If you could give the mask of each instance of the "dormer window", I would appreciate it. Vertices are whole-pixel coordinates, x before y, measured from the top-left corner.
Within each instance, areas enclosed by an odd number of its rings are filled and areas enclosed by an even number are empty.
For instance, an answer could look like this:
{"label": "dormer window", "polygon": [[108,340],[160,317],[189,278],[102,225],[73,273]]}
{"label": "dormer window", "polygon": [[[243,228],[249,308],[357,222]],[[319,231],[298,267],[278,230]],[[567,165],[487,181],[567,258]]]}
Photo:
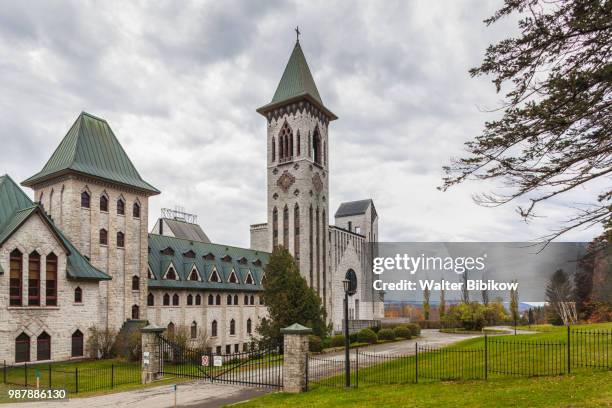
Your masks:
{"label": "dormer window", "polygon": [[125,203],[122,199],[118,199],[117,202],[117,214],[120,215],[125,215]]}
{"label": "dormer window", "polygon": [[167,271],[165,275],[164,279],[171,280],[177,280],[177,275],[175,269],[171,266],[170,266]]}
{"label": "dormer window", "polygon": [[238,283],[238,279],[236,274],[234,270],[232,270],[228,279],[228,282],[231,283]]}
{"label": "dormer window", "polygon": [[263,266],[262,265],[262,263],[260,259],[257,259],[253,261],[253,265],[259,267]]}
{"label": "dormer window", "polygon": [[245,257],[241,257],[238,261],[239,263],[244,265],[247,264],[248,261],[247,260]]}
{"label": "dormer window", "polygon": [[231,256],[227,255],[220,259],[224,262],[231,262],[232,260]]}
{"label": "dormer window", "polygon": [[245,283],[248,284],[254,284],[254,281],[250,272],[249,272],[245,280]]}
{"label": "dormer window", "polygon": [[211,253],[208,253],[204,255],[204,259],[207,260],[215,260],[215,256]]}
{"label": "dormer window", "polygon": [[218,273],[216,269],[213,269],[210,278],[210,282],[214,282],[218,283],[222,281],[221,280]]}
{"label": "dormer window", "polygon": [[194,265],[188,277],[188,280],[191,281],[199,281],[201,280],[196,266]]}
{"label": "dormer window", "polygon": [[175,252],[171,247],[164,248],[161,252],[162,255],[170,256],[174,256]]}
{"label": "dormer window", "polygon": [[196,255],[196,253],[192,250],[190,250],[186,252],[182,255],[186,258],[194,259]]}

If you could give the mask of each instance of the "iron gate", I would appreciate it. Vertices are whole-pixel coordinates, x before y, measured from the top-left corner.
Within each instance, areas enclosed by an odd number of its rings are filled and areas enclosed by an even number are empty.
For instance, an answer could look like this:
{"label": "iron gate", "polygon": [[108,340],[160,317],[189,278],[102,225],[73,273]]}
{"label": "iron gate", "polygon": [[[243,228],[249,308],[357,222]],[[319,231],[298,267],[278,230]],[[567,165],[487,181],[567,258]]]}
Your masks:
{"label": "iron gate", "polygon": [[158,334],[159,358],[159,374],[197,379],[223,383],[265,387],[282,388],[283,355],[280,348],[253,349],[241,352],[226,354],[219,354],[196,348],[188,348],[170,339]]}

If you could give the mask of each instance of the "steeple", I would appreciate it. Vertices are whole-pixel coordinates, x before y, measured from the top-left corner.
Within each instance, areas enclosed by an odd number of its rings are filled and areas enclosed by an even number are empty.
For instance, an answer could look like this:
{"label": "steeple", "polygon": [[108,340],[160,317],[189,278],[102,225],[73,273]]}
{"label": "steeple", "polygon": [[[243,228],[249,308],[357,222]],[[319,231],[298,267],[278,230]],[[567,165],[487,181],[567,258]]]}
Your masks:
{"label": "steeple", "polygon": [[283,105],[305,99],[309,101],[319,108],[331,120],[337,119],[336,115],[329,110],[324,105],[299,42],[299,33],[295,45],[277,88],[271,102],[257,109],[257,111],[263,115],[270,111]]}

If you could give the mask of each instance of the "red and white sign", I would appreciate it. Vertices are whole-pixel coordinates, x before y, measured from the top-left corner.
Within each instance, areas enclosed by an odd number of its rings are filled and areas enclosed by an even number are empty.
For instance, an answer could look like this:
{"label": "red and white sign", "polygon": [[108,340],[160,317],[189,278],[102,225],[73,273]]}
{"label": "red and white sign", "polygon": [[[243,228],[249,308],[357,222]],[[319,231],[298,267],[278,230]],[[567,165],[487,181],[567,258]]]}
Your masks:
{"label": "red and white sign", "polygon": [[201,360],[201,365],[204,366],[208,366],[209,364],[209,356],[207,355],[202,355]]}

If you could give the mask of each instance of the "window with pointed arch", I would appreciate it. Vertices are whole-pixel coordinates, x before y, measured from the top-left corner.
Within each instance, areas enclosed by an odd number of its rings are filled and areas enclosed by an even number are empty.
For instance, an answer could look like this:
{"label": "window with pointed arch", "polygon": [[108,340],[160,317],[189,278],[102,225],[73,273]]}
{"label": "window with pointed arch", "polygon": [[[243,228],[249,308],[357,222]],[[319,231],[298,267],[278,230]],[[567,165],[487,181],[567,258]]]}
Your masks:
{"label": "window with pointed arch", "polygon": [[236,320],[232,319],[230,321],[230,327],[229,334],[231,335],[235,335],[236,333],[236,326],[235,321]]}
{"label": "window with pointed arch", "polygon": [[193,304],[193,295],[191,294],[190,293],[187,297],[187,304],[188,306],[192,306]]}
{"label": "window with pointed arch", "polygon": [[276,140],[273,136],[272,138],[271,145],[271,156],[272,154],[271,161],[274,162],[275,162],[276,158]]}
{"label": "window with pointed arch", "polygon": [[131,319],[134,320],[138,320],[139,318],[139,306],[137,305],[133,305],[131,309]]}
{"label": "window with pointed arch", "polygon": [[191,339],[193,339],[197,338],[197,323],[194,321],[193,321],[190,328],[190,335]]}
{"label": "window with pointed arch", "polygon": [[41,361],[46,360],[51,360],[51,336],[47,332],[43,331],[37,338],[37,360]]}
{"label": "window with pointed arch", "polygon": [[34,251],[28,255],[28,306],[40,306],[40,293],[41,271],[41,258],[38,252]]}
{"label": "window with pointed arch", "polygon": [[71,357],[82,357],[84,353],[84,336],[82,332],[78,329],[71,335]]}
{"label": "window with pointed arch", "polygon": [[117,200],[117,214],[120,215],[125,215],[125,204],[124,200],[120,198],[120,199]]}
{"label": "window with pointed arch", "polygon": [[116,239],[117,247],[120,248],[124,248],[125,246],[125,237],[123,232],[119,231],[118,233],[117,231]]}
{"label": "window with pointed arch", "polygon": [[87,191],[83,191],[81,194],[81,207],[84,208],[90,208],[90,198],[91,198],[89,193]]}
{"label": "window with pointed arch", "polygon": [[78,287],[74,289],[74,303],[78,303],[79,304],[83,302],[82,288]]}
{"label": "window with pointed arch", "polygon": [[167,272],[166,275],[165,279],[172,280],[176,280],[177,277],[175,269],[172,267],[170,267]]}
{"label": "window with pointed arch", "polygon": [[299,260],[300,256],[300,248],[299,244],[300,230],[300,212],[299,205],[295,203],[294,212],[294,256],[296,260]]}
{"label": "window with pointed arch", "polygon": [[15,362],[17,363],[26,362],[30,361],[30,338],[24,331],[15,339]]}
{"label": "window with pointed arch", "polygon": [[214,305],[214,296],[211,294],[209,294],[208,297],[208,305]]}
{"label": "window with pointed arch", "polygon": [[293,155],[293,132],[287,122],[285,122],[282,127],[278,135],[279,139],[279,161],[286,161],[291,159]]}
{"label": "window with pointed arch", "polygon": [[221,297],[218,293],[216,296],[216,300],[215,298],[216,302],[215,301],[216,305],[221,305]]}
{"label": "window with pointed arch", "polygon": [[198,293],[195,297],[195,305],[197,306],[201,305],[202,299],[201,295],[199,294]]}
{"label": "window with pointed arch", "polygon": [[180,300],[179,295],[175,293],[172,298],[172,302],[173,306],[178,306],[180,302]]}
{"label": "window with pointed arch", "polygon": [[211,337],[217,337],[218,333],[218,324],[216,320],[213,320],[211,326]]}
{"label": "window with pointed arch", "polygon": [[317,164],[322,165],[322,141],[318,128],[314,131],[313,138],[313,150],[314,162]]}
{"label": "window with pointed arch", "polygon": [[106,229],[102,228],[99,232],[99,244],[102,245],[108,245],[108,233]]}
{"label": "window with pointed arch", "polygon": [[252,332],[252,322],[250,318],[248,320],[247,318],[246,326],[247,334],[251,334]]}
{"label": "window with pointed arch", "polygon": [[252,294],[250,297],[250,305],[255,305],[255,302],[254,297]]}
{"label": "window with pointed arch", "polygon": [[233,300],[234,305],[238,305],[238,295],[234,295]]}
{"label": "window with pointed arch", "polygon": [[140,213],[141,211],[140,206],[139,204],[135,202],[133,205],[133,210],[132,214],[133,218],[140,218]]}
{"label": "window with pointed arch", "polygon": [[285,248],[289,249],[289,210],[287,205],[286,204],[283,210],[283,245]]}
{"label": "window with pointed arch", "polygon": [[273,248],[277,248],[278,244],[278,211],[276,207],[274,207],[272,216],[273,238]]}
{"label": "window with pointed arch", "polygon": [[244,295],[244,305],[248,305],[249,304],[248,299],[248,295]]}
{"label": "window with pointed arch", "polygon": [[232,305],[232,301],[233,299],[231,295],[227,295],[227,305]]}
{"label": "window with pointed arch", "polygon": [[133,276],[132,279],[132,289],[133,291],[137,291],[140,290],[140,281],[138,276]]}
{"label": "window with pointed arch", "polygon": [[57,256],[52,252],[46,256],[46,295],[45,300],[47,306],[57,306],[57,267],[58,263]]}
{"label": "window with pointed arch", "polygon": [[22,299],[23,277],[23,255],[17,248],[10,253],[10,306],[22,306]]}
{"label": "window with pointed arch", "polygon": [[169,306],[170,304],[170,297],[168,293],[165,293],[163,296],[163,305],[165,306]]}
{"label": "window with pointed arch", "polygon": [[147,306],[154,306],[155,304],[155,298],[152,292],[147,295]]}
{"label": "window with pointed arch", "polygon": [[100,196],[99,205],[100,211],[103,212],[108,212],[108,200],[107,196],[103,194],[103,195]]}

